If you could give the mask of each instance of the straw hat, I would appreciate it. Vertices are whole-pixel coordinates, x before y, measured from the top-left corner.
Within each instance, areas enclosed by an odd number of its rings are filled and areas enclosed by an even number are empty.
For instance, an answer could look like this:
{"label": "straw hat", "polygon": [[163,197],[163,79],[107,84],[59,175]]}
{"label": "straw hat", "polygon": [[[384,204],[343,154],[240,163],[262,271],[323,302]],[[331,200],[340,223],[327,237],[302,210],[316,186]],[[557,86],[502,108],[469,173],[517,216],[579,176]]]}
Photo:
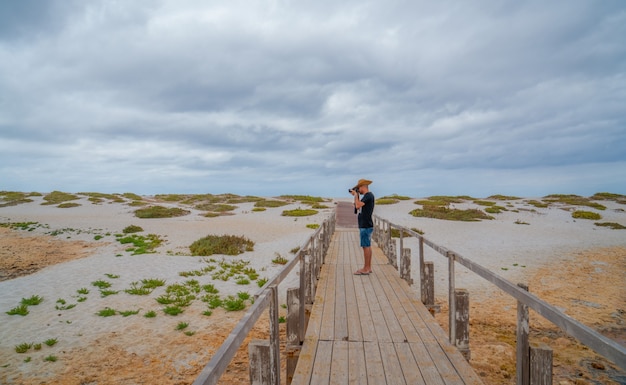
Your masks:
{"label": "straw hat", "polygon": [[356,186],[357,188],[363,186],[369,185],[373,182],[372,181],[364,179],[360,179],[357,184]]}

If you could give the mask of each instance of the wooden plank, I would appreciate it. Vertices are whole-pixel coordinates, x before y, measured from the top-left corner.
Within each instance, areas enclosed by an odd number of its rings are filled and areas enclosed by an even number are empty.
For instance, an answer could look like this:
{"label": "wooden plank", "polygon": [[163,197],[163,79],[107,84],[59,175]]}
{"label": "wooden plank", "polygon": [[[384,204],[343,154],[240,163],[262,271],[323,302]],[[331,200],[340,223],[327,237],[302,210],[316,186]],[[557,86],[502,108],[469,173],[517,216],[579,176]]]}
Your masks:
{"label": "wooden plank", "polygon": [[358,304],[355,289],[354,278],[351,265],[345,265],[343,271],[343,275],[345,287],[346,317],[348,335],[347,336],[348,341],[361,341],[363,338],[359,315]]}
{"label": "wooden plank", "polygon": [[365,358],[364,344],[361,341],[357,342],[350,341],[349,344],[349,351],[348,355],[349,359],[349,372],[348,383],[352,385],[358,385],[367,383],[367,370]]}
{"label": "wooden plank", "polygon": [[330,341],[333,340],[334,335],[335,313],[335,299],[334,297],[336,292],[334,288],[336,277],[336,271],[337,265],[331,264],[325,265],[326,271],[326,280],[334,287],[325,290],[325,294],[316,298],[316,304],[319,302],[322,309],[321,325],[318,336],[320,340]]}
{"label": "wooden plank", "polygon": [[378,342],[363,342],[366,363],[367,373],[367,384],[377,385],[384,384],[386,380],[385,378],[384,369],[380,352]]}
{"label": "wooden plank", "polygon": [[395,345],[396,353],[401,367],[404,378],[407,384],[416,385],[425,385],[426,383],[423,377],[421,372],[420,367],[416,361],[414,356],[408,343],[399,343]]}
{"label": "wooden plank", "polygon": [[[378,270],[378,273],[370,275],[370,281],[378,299],[378,303],[385,321],[386,326],[389,332],[390,337],[393,342],[406,342],[406,338],[403,330],[397,318],[396,311],[403,312],[403,309],[394,308],[391,304],[390,299],[380,283],[379,276],[384,278],[384,273],[381,273],[385,266],[381,266]],[[391,293],[392,296],[395,296],[395,293]]]}
{"label": "wooden plank", "polygon": [[376,340],[380,342],[392,342],[392,338],[388,328],[377,296],[371,281],[371,275],[366,275],[364,276],[355,276],[355,279],[360,278],[363,286],[373,324],[375,325],[374,330],[375,330]]}
{"label": "wooden plank", "polygon": [[381,342],[379,346],[380,351],[384,369],[385,372],[386,384],[391,385],[405,385],[407,384],[405,380],[399,360],[393,343],[389,343]]}
{"label": "wooden plank", "polygon": [[310,384],[321,385],[329,384],[332,359],[333,341],[323,341],[319,340],[317,351],[315,357],[315,362],[313,366],[313,370],[311,376]]}
{"label": "wooden plank", "polygon": [[347,314],[346,287],[344,270],[350,267],[339,263],[336,267],[336,274],[334,300],[335,304],[334,327],[334,335],[333,339],[339,341],[348,341],[348,325]]}
{"label": "wooden plank", "polygon": [[330,376],[330,385],[344,385],[348,382],[349,372],[349,348],[348,341],[334,341],[333,343],[331,371]]}

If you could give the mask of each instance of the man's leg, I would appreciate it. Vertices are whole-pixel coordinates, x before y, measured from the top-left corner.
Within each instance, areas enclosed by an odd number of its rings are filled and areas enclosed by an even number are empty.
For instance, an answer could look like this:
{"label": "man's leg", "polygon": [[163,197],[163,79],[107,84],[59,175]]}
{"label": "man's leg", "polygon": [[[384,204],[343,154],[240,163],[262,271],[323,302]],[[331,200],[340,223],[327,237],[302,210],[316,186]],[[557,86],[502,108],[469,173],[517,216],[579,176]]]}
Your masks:
{"label": "man's leg", "polygon": [[369,247],[365,247],[363,248],[364,254],[364,266],[362,270],[364,272],[371,272],[372,270],[371,266],[372,254],[372,248],[371,246]]}

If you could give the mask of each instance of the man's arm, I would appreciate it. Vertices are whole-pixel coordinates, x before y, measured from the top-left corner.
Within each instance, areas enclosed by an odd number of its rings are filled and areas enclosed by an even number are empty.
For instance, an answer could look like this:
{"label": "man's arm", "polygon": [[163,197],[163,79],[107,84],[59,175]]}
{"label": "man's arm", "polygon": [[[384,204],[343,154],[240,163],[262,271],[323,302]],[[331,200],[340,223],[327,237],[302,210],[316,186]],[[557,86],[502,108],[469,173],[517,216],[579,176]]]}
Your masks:
{"label": "man's arm", "polygon": [[354,205],[357,210],[364,206],[366,204],[362,202],[359,197],[359,194],[353,191],[352,193],[354,197]]}

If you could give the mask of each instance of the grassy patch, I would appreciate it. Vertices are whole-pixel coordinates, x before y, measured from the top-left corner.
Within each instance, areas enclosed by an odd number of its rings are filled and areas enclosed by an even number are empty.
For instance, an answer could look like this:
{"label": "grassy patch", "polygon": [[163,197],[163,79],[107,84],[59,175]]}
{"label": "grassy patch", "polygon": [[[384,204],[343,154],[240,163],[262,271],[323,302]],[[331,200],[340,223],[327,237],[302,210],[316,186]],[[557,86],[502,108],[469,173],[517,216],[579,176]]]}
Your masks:
{"label": "grassy patch", "polygon": [[444,206],[424,205],[422,209],[416,209],[411,211],[410,214],[416,217],[421,217],[446,220],[459,221],[470,221],[489,220],[493,218],[481,210],[475,209],[468,209],[464,210],[456,209],[451,209]]}
{"label": "grassy patch", "polygon": [[276,264],[285,265],[288,261],[288,259],[282,256],[278,253],[275,253],[275,257],[276,258],[272,259],[272,263]]}
{"label": "grassy patch", "polygon": [[11,315],[16,315],[25,316],[29,314],[29,311],[27,306],[22,304],[6,312],[6,314]]}
{"label": "grassy patch", "polygon": [[289,204],[288,202],[280,200],[267,200],[263,200],[257,201],[254,206],[256,208],[272,208],[281,207]]}
{"label": "grassy patch", "polygon": [[247,251],[253,251],[254,242],[242,236],[226,235],[221,236],[215,235],[209,235],[192,243],[189,248],[193,256],[209,256],[214,254],[237,255]]}
{"label": "grassy patch", "polygon": [[487,199],[497,200],[501,201],[516,200],[520,200],[521,198],[514,196],[508,196],[502,195],[496,194],[498,195],[493,195],[488,197]]}
{"label": "grassy patch", "polygon": [[318,211],[314,209],[305,209],[297,208],[299,209],[289,210],[284,210],[281,215],[284,216],[298,217],[309,216],[314,215],[318,213]]}
{"label": "grassy patch", "polygon": [[594,212],[578,210],[572,213],[572,217],[576,219],[599,220],[603,217],[599,214]]}
{"label": "grassy patch", "polygon": [[125,228],[121,231],[125,234],[135,233],[144,231],[142,227],[134,225],[130,225]]}
{"label": "grassy patch", "polygon": [[590,197],[591,200],[609,200],[614,201],[621,204],[626,204],[626,195],[610,193],[606,192],[599,192]]}
{"label": "grassy patch", "polygon": [[553,203],[559,203],[571,205],[576,206],[584,206],[594,208],[600,210],[605,210],[606,207],[596,202],[594,202],[590,199],[576,195],[554,194],[546,196],[542,200]]}
{"label": "grassy patch", "polygon": [[608,227],[615,230],[622,229],[626,229],[626,226],[624,226],[618,223],[612,222],[606,222],[600,223],[598,222],[594,224],[597,226],[604,227]]}
{"label": "grassy patch", "polygon": [[29,194],[21,192],[5,191],[0,191],[0,207],[14,206],[19,204],[28,203],[34,201],[28,197],[33,196],[36,193],[31,193]]}
{"label": "grassy patch", "polygon": [[22,298],[21,303],[22,305],[31,306],[39,305],[42,301],[43,303],[44,298],[37,295],[34,295],[29,298]]}
{"label": "grassy patch", "polygon": [[312,224],[307,224],[306,227],[310,229],[317,229],[321,226],[320,225],[315,223],[310,223]]}
{"label": "grassy patch", "polygon": [[383,197],[383,198],[376,199],[375,204],[378,205],[388,205],[395,204],[399,202],[400,201],[396,199]]}
{"label": "grassy patch", "polygon": [[139,218],[147,219],[154,218],[168,218],[184,216],[190,214],[190,211],[175,207],[171,208],[160,206],[150,206],[145,208],[141,208],[135,211],[135,216]]}
{"label": "grassy patch", "polygon": [[54,191],[44,196],[44,200],[45,202],[41,205],[55,205],[71,201],[80,199],[80,197],[76,195],[62,192],[58,191]]}
{"label": "grassy patch", "polygon": [[118,235],[117,240],[122,244],[132,244],[132,247],[129,247],[125,250],[132,253],[132,255],[138,255],[143,254],[154,253],[156,248],[160,246],[163,241],[158,235],[154,234],[142,235],[135,234],[131,234],[124,237]]}

